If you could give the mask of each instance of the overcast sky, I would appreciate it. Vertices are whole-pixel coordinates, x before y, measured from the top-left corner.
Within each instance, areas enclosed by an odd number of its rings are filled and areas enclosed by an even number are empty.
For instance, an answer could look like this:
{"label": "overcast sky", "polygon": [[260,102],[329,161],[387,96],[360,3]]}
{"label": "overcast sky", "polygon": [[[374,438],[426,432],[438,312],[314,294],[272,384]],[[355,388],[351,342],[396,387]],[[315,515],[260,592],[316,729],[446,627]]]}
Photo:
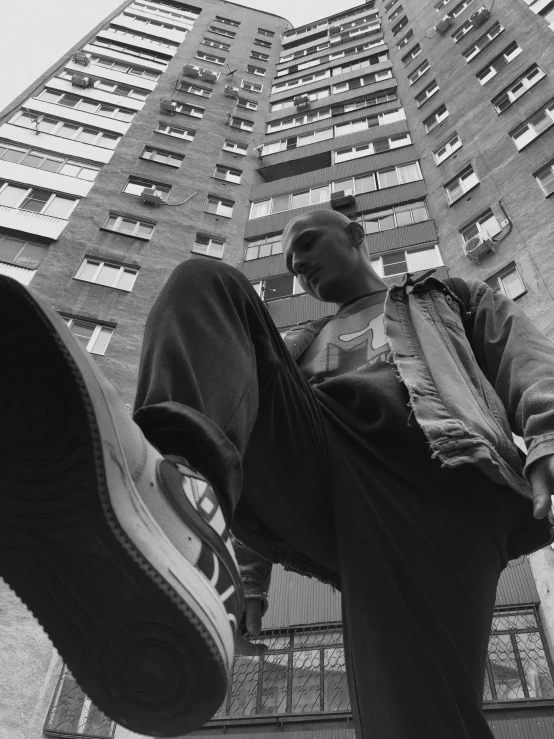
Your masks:
{"label": "overcast sky", "polygon": [[[0,110],[6,106],[20,93],[112,11],[122,4],[120,0],[26,0],[0,0],[2,17],[0,52],[0,67],[3,71],[0,81]],[[316,3],[304,0],[250,0],[242,4],[255,8],[279,14],[297,26],[356,5],[356,0],[320,0]]]}

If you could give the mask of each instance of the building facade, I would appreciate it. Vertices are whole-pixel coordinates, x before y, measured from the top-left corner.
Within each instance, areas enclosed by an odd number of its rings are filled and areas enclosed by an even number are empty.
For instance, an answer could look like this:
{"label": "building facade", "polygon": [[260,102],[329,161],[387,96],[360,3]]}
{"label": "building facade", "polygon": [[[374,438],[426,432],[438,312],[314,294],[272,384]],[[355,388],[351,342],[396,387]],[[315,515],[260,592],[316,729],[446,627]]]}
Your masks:
{"label": "building facade", "polygon": [[[0,114],[0,273],[14,277],[49,299],[131,407],[146,314],[173,268],[185,259],[219,259],[242,269],[261,295],[280,331],[334,310],[305,294],[284,267],[280,236],[289,219],[314,209],[334,208],[363,223],[375,269],[389,282],[400,282],[407,271],[483,279],[516,301],[554,339],[550,195],[554,190],[554,102],[553,1],[497,0],[479,6],[479,0],[371,0],[295,29],[279,16],[221,0],[135,0],[123,4]],[[340,626],[340,596],[328,587],[276,567],[263,634],[270,651],[261,658],[236,658],[231,689],[218,714],[199,734],[300,732],[345,738],[353,733]],[[498,586],[484,697],[487,717],[497,738],[554,735],[554,595],[551,591],[554,551],[548,548],[509,564]],[[3,671],[0,693],[0,738],[33,739],[42,735],[122,737],[127,733],[100,713],[72,680],[47,638],[6,587],[1,590],[0,637]]]}

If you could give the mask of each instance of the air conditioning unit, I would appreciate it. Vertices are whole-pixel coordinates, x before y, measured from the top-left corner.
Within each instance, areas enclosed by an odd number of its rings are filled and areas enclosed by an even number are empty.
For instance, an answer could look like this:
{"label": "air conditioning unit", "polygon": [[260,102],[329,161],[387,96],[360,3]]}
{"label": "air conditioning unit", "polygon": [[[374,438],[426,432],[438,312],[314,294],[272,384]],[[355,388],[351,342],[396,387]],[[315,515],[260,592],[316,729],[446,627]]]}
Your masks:
{"label": "air conditioning unit", "polygon": [[90,77],[86,75],[79,73],[74,73],[71,79],[72,85],[84,88],[90,87],[92,85],[92,81]]}
{"label": "air conditioning unit", "polygon": [[475,27],[478,27],[484,24],[489,19],[491,15],[490,11],[484,5],[469,17],[469,20],[472,21]]}
{"label": "air conditioning unit", "polygon": [[161,99],[160,104],[160,112],[168,114],[174,114],[177,109],[177,104],[173,101],[166,99]]}
{"label": "air conditioning unit", "polygon": [[453,17],[447,14],[435,25],[435,29],[439,35],[444,35],[453,24]]}
{"label": "air conditioning unit", "polygon": [[345,190],[341,191],[338,191],[331,194],[331,198],[330,200],[331,206],[334,210],[338,210],[345,207],[355,204],[355,198],[351,190]]}
{"label": "air conditioning unit", "polygon": [[201,72],[200,68],[192,64],[185,64],[183,67],[183,72],[185,76],[191,77],[195,78],[200,76],[200,72]]}
{"label": "air conditioning unit", "polygon": [[214,83],[217,81],[218,77],[217,73],[211,70],[205,69],[201,71],[201,78],[205,81],[212,83]]}
{"label": "air conditioning unit", "polygon": [[341,30],[341,26],[340,25],[337,25],[329,27],[329,35],[334,35],[339,34]]}
{"label": "air conditioning unit", "polygon": [[74,62],[85,66],[89,65],[91,60],[91,56],[85,52],[79,51],[74,53],[73,58]]}
{"label": "air conditioning unit", "polygon": [[147,203],[156,206],[163,202],[162,192],[153,188],[144,188],[141,193],[141,199],[143,203]]}
{"label": "air conditioning unit", "polygon": [[306,94],[302,94],[304,95],[295,96],[293,100],[293,104],[295,105],[297,109],[301,110],[302,109],[306,109],[310,107],[310,97]]}
{"label": "air conditioning unit", "polygon": [[488,233],[484,231],[470,239],[464,244],[464,252],[467,258],[473,261],[479,261],[480,258],[489,252],[495,253],[493,242]]}
{"label": "air conditioning unit", "polygon": [[239,88],[228,85],[226,85],[224,89],[224,93],[225,97],[234,99],[238,99],[240,95],[240,90]]}

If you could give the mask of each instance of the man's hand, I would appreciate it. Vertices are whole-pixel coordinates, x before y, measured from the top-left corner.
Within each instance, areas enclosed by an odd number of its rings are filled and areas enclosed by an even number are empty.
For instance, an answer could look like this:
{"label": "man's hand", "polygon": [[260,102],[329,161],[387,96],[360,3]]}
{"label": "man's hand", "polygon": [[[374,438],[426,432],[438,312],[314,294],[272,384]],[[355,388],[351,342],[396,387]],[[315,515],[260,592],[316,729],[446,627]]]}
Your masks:
{"label": "man's hand", "polygon": [[551,497],[554,490],[554,455],[548,455],[535,461],[531,467],[530,478],[533,498],[534,518],[541,519],[547,515],[551,508]]}
{"label": "man's hand", "polygon": [[[258,598],[246,598],[245,615],[246,627],[250,638],[256,638],[260,634],[262,622],[262,601]],[[267,649],[266,645],[262,644],[256,644],[241,636],[237,633],[235,637],[235,654],[245,656],[257,656],[263,654]]]}

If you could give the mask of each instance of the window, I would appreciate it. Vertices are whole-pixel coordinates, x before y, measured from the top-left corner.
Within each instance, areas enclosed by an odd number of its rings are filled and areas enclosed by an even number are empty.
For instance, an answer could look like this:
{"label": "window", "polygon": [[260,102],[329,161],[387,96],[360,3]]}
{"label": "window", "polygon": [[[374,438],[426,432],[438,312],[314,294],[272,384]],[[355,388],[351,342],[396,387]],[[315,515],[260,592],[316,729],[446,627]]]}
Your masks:
{"label": "window", "polygon": [[408,19],[405,15],[400,21],[394,25],[391,29],[393,35],[397,35],[408,23]]}
{"label": "window", "polygon": [[[62,315],[63,320],[65,320],[73,335],[82,348],[90,353],[100,355],[104,355],[114,332],[114,328],[91,321],[78,318],[67,317]],[[85,728],[79,733],[90,734],[88,721],[89,711],[92,710],[99,716],[94,718],[95,722],[102,721],[102,728],[107,717],[105,717],[90,703],[89,699],[84,698],[83,704],[83,712],[80,718],[79,727],[82,726],[83,717],[86,716]],[[111,737],[114,733],[105,735]],[[99,736],[96,732],[95,736]]]}
{"label": "window", "polygon": [[[554,688],[552,676],[542,640],[536,606],[524,606],[495,611],[489,640],[483,701],[506,701],[520,699],[551,699],[554,695]],[[517,288],[515,280],[512,284],[512,290]]]}
{"label": "window", "polygon": [[94,128],[85,127],[74,123],[70,123],[48,116],[44,116],[37,114],[32,114],[25,112],[21,112],[16,114],[10,121],[10,123],[31,129],[38,133],[45,133],[94,145],[104,148],[114,149],[119,142],[121,136],[117,134],[107,133]]}
{"label": "window", "polygon": [[432,153],[435,159],[435,163],[439,165],[458,149],[463,145],[458,135],[455,132],[448,141],[443,145]]}
{"label": "window", "polygon": [[371,264],[379,276],[384,277],[389,277],[406,273],[407,272],[417,272],[441,266],[443,264],[439,249],[437,245],[429,246],[392,252],[388,252],[371,259]]}
{"label": "window", "polygon": [[399,7],[395,9],[393,13],[388,17],[389,22],[391,22],[397,18],[403,11],[403,7],[401,4]]}
{"label": "window", "polygon": [[[526,293],[526,288],[514,262],[512,262],[499,272],[485,281],[492,287],[495,292],[500,292],[512,299],[515,299]],[[486,687],[489,688],[489,699],[492,699],[489,686]]]}
{"label": "window", "polygon": [[238,184],[240,184],[242,172],[242,170],[221,165],[216,165],[213,176],[214,178],[223,180]]}
{"label": "window", "polygon": [[362,87],[383,80],[392,78],[392,68],[381,72],[376,72],[372,74],[366,75],[333,85],[332,90],[332,94],[335,94]]}
{"label": "window", "polygon": [[199,233],[197,233],[195,239],[192,249],[193,252],[222,259],[225,245],[225,240],[217,237],[213,237]]}
{"label": "window", "polygon": [[498,56],[488,65],[481,70],[475,75],[480,82],[482,86],[485,84],[497,74],[510,62],[520,54],[522,50],[518,45],[517,42],[513,42]]}
{"label": "window", "polygon": [[222,65],[225,63],[225,58],[211,54],[198,50],[195,55],[195,57],[201,60],[210,62],[215,64]]}
{"label": "window", "polygon": [[208,195],[204,210],[204,211],[230,218],[232,217],[233,211],[234,201],[223,199],[217,196]]}
{"label": "window", "polygon": [[241,87],[252,92],[260,93],[263,89],[263,84],[253,82],[249,80],[243,79],[241,83]]}
{"label": "window", "polygon": [[134,285],[138,272],[138,268],[128,267],[114,263],[108,262],[90,257],[86,257],[83,261],[74,278],[130,292]]}
{"label": "window", "polygon": [[130,122],[134,117],[135,111],[122,108],[112,105],[81,97],[77,95],[44,89],[37,97],[38,99],[60,105],[85,111],[85,112],[117,119],[126,122]]}
{"label": "window", "polygon": [[223,146],[223,150],[236,154],[244,156],[248,153],[248,144],[241,142],[237,142],[229,139],[225,139]]}
{"label": "window", "polygon": [[374,115],[351,121],[342,124],[338,124],[334,127],[335,137],[338,137],[368,129],[374,127],[384,125],[406,119],[404,109],[400,108],[396,110]]}
{"label": "window", "polygon": [[501,229],[497,220],[490,209],[488,210],[472,222],[460,230],[460,231],[465,244],[473,237],[478,235],[493,236],[499,233]]}
{"label": "window", "polygon": [[[81,734],[108,739],[114,737],[115,723],[96,708],[81,689],[69,671],[64,666],[62,670],[46,722],[45,731],[55,732],[60,734],[77,735]],[[84,332],[84,326],[81,330],[77,324],[74,329],[71,323],[77,320],[64,317],[65,322],[70,324],[70,328],[81,344],[85,345],[85,337],[79,336],[78,331]],[[79,322],[91,326],[95,326],[89,322]],[[102,328],[113,333],[113,329]],[[97,339],[100,347],[101,342]]]}
{"label": "window", "polygon": [[536,113],[524,124],[515,129],[510,135],[519,150],[523,149],[529,143],[540,135],[544,131],[551,127],[554,122],[554,103],[546,108]]}
{"label": "window", "polygon": [[500,114],[514,102],[547,75],[535,64],[522,75],[505,90],[494,98],[491,101],[497,112]]}
{"label": "window", "polygon": [[266,69],[252,65],[247,65],[246,69],[247,73],[252,74],[259,76],[265,76]]}
{"label": "window", "polygon": [[54,172],[68,176],[93,181],[101,168],[99,166],[86,163],[82,163],[75,160],[54,154],[46,153],[31,149],[7,144],[0,143],[0,160],[8,161],[26,166],[42,169],[50,172]]}
{"label": "window", "polygon": [[167,23],[152,19],[147,19],[139,15],[124,10],[122,15],[131,19],[140,24],[153,27],[146,30],[156,33],[158,28],[173,31],[177,31],[182,33],[186,33],[187,29],[176,25]]}
{"label": "window", "polygon": [[409,84],[412,85],[417,81],[430,69],[430,65],[428,60],[424,60],[408,77]]}
{"label": "window", "polygon": [[445,104],[443,104],[431,115],[422,122],[425,128],[427,133],[428,133],[441,123],[449,114]]}
{"label": "window", "polygon": [[37,188],[33,188],[23,185],[17,185],[0,180],[0,205],[33,212],[57,218],[68,219],[78,201],[77,199],[56,194],[48,190]]}
{"label": "window", "polygon": [[362,224],[366,235],[401,227],[424,221],[429,220],[428,210],[424,201],[418,201],[411,203],[405,204],[360,215],[355,220]]}
{"label": "window", "polygon": [[231,47],[230,44],[214,40],[208,37],[204,37],[201,43],[210,47],[216,48],[220,49],[224,51],[229,51]]}
{"label": "window", "polygon": [[194,106],[176,101],[172,101],[176,103],[176,112],[181,114],[186,115],[193,117],[202,118],[205,111],[205,109],[198,106]]}
{"label": "window", "polygon": [[240,27],[240,22],[220,16],[216,15],[215,18],[216,21],[233,27]]}
{"label": "window", "polygon": [[472,20],[468,20],[462,24],[452,35],[452,38],[456,44],[468,33],[475,28],[475,26]]}
{"label": "window", "polygon": [[251,206],[250,219],[264,217],[268,215],[329,201],[331,192],[337,192],[344,191],[350,194],[358,195],[369,192],[411,182],[422,179],[421,171],[418,162],[402,165],[339,180],[335,180],[331,183],[298,192],[281,194],[262,201],[252,202]]}
{"label": "window", "polygon": [[400,49],[404,48],[414,36],[414,32],[411,28],[406,35],[397,43],[397,48]]}
{"label": "window", "polygon": [[258,106],[258,102],[242,97],[237,98],[237,107],[252,110],[257,110]]}
{"label": "window", "polygon": [[195,131],[170,125],[165,123],[159,122],[154,132],[160,133],[178,138],[181,138],[189,141],[193,140],[195,135]]}
{"label": "window", "polygon": [[302,135],[280,140],[263,145],[261,151],[261,155],[271,154],[296,148],[332,138],[333,136],[333,128],[328,128],[315,131]]}
{"label": "window", "polygon": [[451,10],[451,14],[453,18],[457,18],[468,6],[472,4],[473,0],[464,0],[460,3]]}
{"label": "window", "polygon": [[[313,101],[325,98],[330,95],[330,88],[326,87],[306,94],[309,100]],[[292,97],[273,104],[271,107],[271,112],[273,112],[295,106],[294,97]],[[360,86],[357,84],[353,84],[352,88]]]}
{"label": "window", "polygon": [[269,60],[269,55],[265,53],[257,52],[259,51],[252,50],[250,53],[250,57],[256,59],[266,62]]}
{"label": "window", "polygon": [[134,176],[130,176],[122,191],[129,194],[140,196],[145,188],[152,188],[160,192],[162,199],[167,201],[167,197],[171,189],[171,185],[164,184],[155,182]]}
{"label": "window", "polygon": [[264,238],[248,242],[247,243],[245,255],[245,261],[266,257],[282,253],[282,234],[272,235]]}
{"label": "window", "polygon": [[258,33],[267,37],[274,37],[275,35],[276,34],[272,31],[266,29],[260,28],[258,28]]}
{"label": "window", "polygon": [[545,195],[548,196],[554,192],[554,164],[550,164],[542,169],[534,176]]}
{"label": "window", "polygon": [[166,68],[171,58],[171,54],[160,53],[124,42],[120,41],[110,40],[97,37],[90,45],[95,49],[110,49],[133,57],[141,58],[161,64]]}
{"label": "window", "polygon": [[270,133],[275,131],[282,130],[303,125],[327,118],[331,117],[331,108],[323,108],[306,114],[295,116],[287,117],[268,123],[267,132]]}
{"label": "window", "polygon": [[438,0],[440,1],[434,5],[436,12],[440,12],[450,1],[451,0]]}
{"label": "window", "polygon": [[244,119],[234,116],[230,118],[229,124],[232,128],[236,128],[242,130],[251,132],[253,130],[254,122],[249,120]]}
{"label": "window", "polygon": [[331,76],[331,70],[324,70],[322,71],[313,73],[309,75],[273,85],[271,91],[273,93],[280,92],[293,87],[296,87],[311,83],[319,79],[326,78]]}
{"label": "window", "polygon": [[[175,53],[179,45],[178,43],[166,40],[162,40],[158,37],[152,34],[140,33],[135,33],[125,28],[112,24],[107,28],[102,29],[102,31],[120,35],[125,40],[132,41],[134,40],[140,43],[144,42],[167,49],[173,54]],[[103,40],[100,37],[96,41],[97,44]]]}
{"label": "window", "polygon": [[445,190],[448,202],[451,204],[458,200],[460,197],[479,184],[478,178],[471,165],[470,165],[459,175],[453,180],[445,186]]}
{"label": "window", "polygon": [[253,284],[254,288],[261,298],[266,302],[273,300],[280,299],[294,295],[303,293],[304,291],[300,285],[296,277],[289,273],[274,275]]}
{"label": "window", "polygon": [[416,102],[418,107],[421,107],[432,96],[439,91],[439,87],[435,79],[418,94],[415,97]]}
{"label": "window", "polygon": [[111,212],[104,224],[103,228],[107,230],[114,231],[124,235],[131,236],[142,239],[149,240],[154,232],[155,225],[154,223],[117,215]]}
{"label": "window", "polygon": [[265,48],[271,48],[272,45],[271,42],[266,41],[262,39],[255,38],[254,40],[254,44],[257,45],[261,46]]}
{"label": "window", "polygon": [[332,75],[336,76],[367,67],[383,63],[389,60],[388,52],[383,52],[381,53],[372,55],[347,64],[335,67],[332,70]]}
{"label": "window", "polygon": [[20,267],[32,269],[36,269],[45,255],[47,250],[47,245],[23,239],[7,234],[0,233],[0,261],[13,263]]}
{"label": "window", "polygon": [[362,144],[352,147],[336,150],[334,154],[334,164],[350,160],[384,152],[389,150],[406,146],[412,144],[409,133],[405,133],[381,139],[377,139],[370,143]]}
{"label": "window", "polygon": [[115,60],[99,56],[91,56],[91,63],[106,68],[110,68],[116,71],[136,76],[155,81],[159,79],[161,72],[134,66],[119,60]]}
{"label": "window", "polygon": [[179,84],[177,89],[181,92],[191,94],[208,98],[211,97],[212,90],[182,81]]}
{"label": "window", "polygon": [[422,49],[420,44],[418,42],[401,60],[404,65],[406,66],[421,53]]}
{"label": "window", "polygon": [[470,61],[492,42],[504,30],[500,23],[496,21],[483,35],[479,37],[473,45],[464,51],[462,53],[466,60],[466,63]]}
{"label": "window", "polygon": [[209,31],[215,34],[219,35],[233,39],[236,37],[236,32],[229,31],[225,29],[219,28],[215,26],[210,26]]}
{"label": "window", "polygon": [[161,164],[179,168],[184,160],[184,155],[156,148],[148,145],[143,151],[140,158]]}
{"label": "window", "polygon": [[[97,79],[94,83],[94,89],[100,90],[106,92],[119,96],[138,100],[145,101],[151,91],[132,87],[103,79]],[[64,70],[59,74],[59,78],[71,81],[75,72],[72,70]]]}
{"label": "window", "polygon": [[391,10],[389,9],[392,8],[397,1],[398,0],[389,0],[389,1],[385,6],[385,11]]}

